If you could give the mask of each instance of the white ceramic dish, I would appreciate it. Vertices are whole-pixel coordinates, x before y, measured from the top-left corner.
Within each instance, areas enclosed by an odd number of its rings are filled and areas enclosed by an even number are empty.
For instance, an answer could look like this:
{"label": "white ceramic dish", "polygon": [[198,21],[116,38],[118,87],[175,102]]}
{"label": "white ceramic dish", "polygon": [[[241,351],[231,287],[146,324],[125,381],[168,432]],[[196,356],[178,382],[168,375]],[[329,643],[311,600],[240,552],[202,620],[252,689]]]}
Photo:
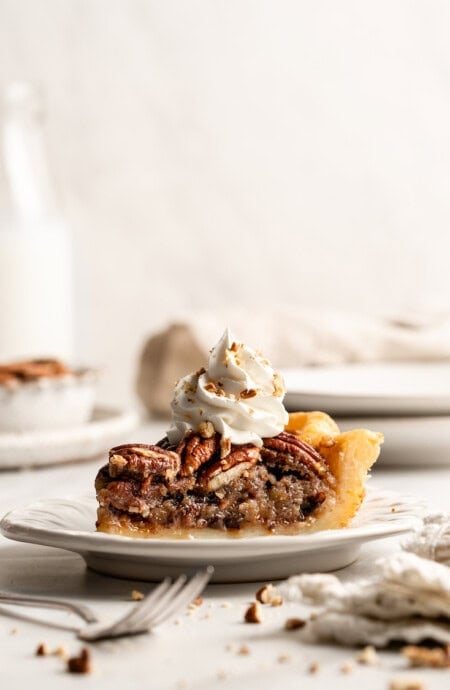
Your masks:
{"label": "white ceramic dish", "polygon": [[12,433],[29,432],[70,428],[83,424],[91,418],[95,399],[97,379],[97,372],[90,369],[79,369],[76,373],[55,377],[43,377],[36,380],[20,382],[12,386],[0,385],[0,432]]}
{"label": "white ceramic dish", "polygon": [[356,428],[369,428],[383,433],[385,438],[380,455],[374,469],[384,465],[411,467],[450,466],[450,416],[382,417],[375,417],[335,418],[341,430],[348,430]]}
{"label": "white ceramic dish", "polygon": [[293,536],[263,536],[238,539],[228,537],[184,539],[137,539],[95,532],[96,501],[94,497],[72,497],[39,501],[25,508],[12,511],[4,517],[0,524],[1,532],[10,539],[66,549],[80,554],[92,570],[117,577],[152,581],[184,572],[190,573],[211,563],[215,567],[214,582],[236,582],[278,579],[303,571],[328,571],[344,567],[356,559],[362,543],[406,532],[417,524],[421,511],[416,501],[389,492],[370,492],[353,522],[348,528]]}
{"label": "white ceramic dish", "polygon": [[58,464],[64,462],[83,460],[97,457],[119,442],[124,442],[128,440],[128,434],[137,426],[137,414],[114,409],[97,407],[94,411],[91,419],[85,423],[68,429],[60,429],[48,431],[39,431],[23,433],[0,433],[0,469],[9,469]]}
{"label": "white ceramic dish", "polygon": [[282,370],[286,385],[287,392],[284,402],[288,410],[306,410],[317,409],[339,415],[371,414],[386,415],[421,415],[450,414],[450,364],[392,363],[375,364],[356,364],[310,367]]}

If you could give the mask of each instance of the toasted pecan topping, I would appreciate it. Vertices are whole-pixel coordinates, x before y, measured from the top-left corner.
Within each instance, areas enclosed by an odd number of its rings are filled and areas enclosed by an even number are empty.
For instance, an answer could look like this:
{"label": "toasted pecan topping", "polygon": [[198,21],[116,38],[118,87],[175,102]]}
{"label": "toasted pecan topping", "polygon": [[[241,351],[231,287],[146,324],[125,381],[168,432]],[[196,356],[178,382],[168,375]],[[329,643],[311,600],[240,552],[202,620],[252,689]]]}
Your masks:
{"label": "toasted pecan topping", "polygon": [[286,432],[281,432],[278,436],[264,439],[264,444],[261,453],[262,459],[269,465],[275,465],[294,472],[297,468],[301,472],[302,465],[310,468],[313,472],[319,476],[325,475],[327,467],[322,457],[313,447],[301,440],[293,434]]}
{"label": "toasted pecan topping", "polygon": [[109,472],[112,479],[124,472],[131,476],[145,479],[153,475],[160,476],[170,480],[176,476],[180,468],[180,459],[178,454],[174,452],[155,445],[137,444],[125,444],[114,448],[110,450]]}
{"label": "toasted pecan topping", "polygon": [[183,450],[183,461],[181,471],[182,476],[189,476],[195,473],[201,466],[209,461],[218,449],[219,445],[218,437],[215,435],[209,438],[202,438],[198,435],[194,435],[187,440]]}
{"label": "toasted pecan topping", "polygon": [[260,452],[258,448],[250,444],[246,444],[241,446],[236,446],[226,457],[219,460],[208,466],[203,472],[200,481],[205,484],[208,491],[216,491],[237,477],[257,463],[260,458]]}

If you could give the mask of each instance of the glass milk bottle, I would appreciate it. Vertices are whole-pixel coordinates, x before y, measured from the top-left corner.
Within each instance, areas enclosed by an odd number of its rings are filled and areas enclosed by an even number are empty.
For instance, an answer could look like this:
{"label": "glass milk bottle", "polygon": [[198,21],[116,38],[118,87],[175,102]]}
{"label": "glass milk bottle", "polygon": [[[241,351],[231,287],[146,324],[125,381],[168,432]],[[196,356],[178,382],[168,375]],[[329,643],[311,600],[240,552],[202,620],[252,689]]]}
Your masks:
{"label": "glass milk bottle", "polygon": [[0,95],[0,364],[20,358],[43,357],[58,357],[71,360],[72,352],[72,322],[73,318],[71,252],[69,231],[56,203],[45,151],[42,121],[42,101],[38,91],[29,83],[12,83]]}

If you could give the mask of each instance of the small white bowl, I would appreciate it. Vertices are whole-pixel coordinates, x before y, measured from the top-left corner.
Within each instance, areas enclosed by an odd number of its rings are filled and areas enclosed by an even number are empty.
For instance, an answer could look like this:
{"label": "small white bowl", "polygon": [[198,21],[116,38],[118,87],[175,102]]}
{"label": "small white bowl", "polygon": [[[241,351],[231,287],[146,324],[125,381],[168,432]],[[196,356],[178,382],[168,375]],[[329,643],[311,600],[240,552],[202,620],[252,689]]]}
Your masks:
{"label": "small white bowl", "polygon": [[24,432],[68,428],[83,424],[89,420],[92,414],[94,405],[97,379],[97,371],[90,369],[79,369],[67,375],[56,377],[43,377],[36,380],[19,382],[13,385],[0,384],[0,432]]}

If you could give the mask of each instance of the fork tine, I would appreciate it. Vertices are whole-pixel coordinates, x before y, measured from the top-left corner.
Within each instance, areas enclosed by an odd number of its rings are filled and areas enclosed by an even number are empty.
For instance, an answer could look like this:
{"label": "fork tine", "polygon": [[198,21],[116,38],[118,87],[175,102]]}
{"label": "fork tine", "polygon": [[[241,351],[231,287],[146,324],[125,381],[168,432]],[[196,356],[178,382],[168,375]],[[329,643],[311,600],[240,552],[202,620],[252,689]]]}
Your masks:
{"label": "fork tine", "polygon": [[160,596],[164,596],[171,586],[171,580],[167,577],[148,595],[144,601],[136,603],[124,617],[113,623],[104,630],[104,634],[108,634],[114,630],[114,634],[118,633],[127,628],[133,626],[133,620],[138,614],[142,606],[148,607],[154,605],[159,599]]}
{"label": "fork tine", "polygon": [[172,600],[162,611],[159,606],[157,611],[151,611],[145,622],[147,628],[155,627],[172,616],[177,611],[183,608],[193,601],[203,590],[212,576],[214,569],[211,565],[207,569],[196,574],[190,581]]}
{"label": "fork tine", "polygon": [[185,584],[187,577],[184,575],[180,575],[175,582],[171,583],[170,579],[167,578],[169,585],[163,592],[160,592],[158,597],[148,597],[134,607],[130,615],[125,618],[117,623],[122,628],[122,623],[126,623],[126,627],[132,627],[135,631],[145,627],[141,621],[145,622],[149,615],[153,615],[162,608],[170,601]]}
{"label": "fork tine", "polygon": [[[133,634],[133,628],[129,624],[129,620],[136,614],[143,602],[137,602],[127,614],[120,619],[108,625],[90,625],[78,632],[78,638],[87,641],[96,641],[101,639],[105,639],[117,637],[128,634]],[[151,602],[155,602],[161,594],[164,595],[166,591],[170,588],[171,582],[170,578],[165,578],[151,593],[145,600],[147,607]]]}

